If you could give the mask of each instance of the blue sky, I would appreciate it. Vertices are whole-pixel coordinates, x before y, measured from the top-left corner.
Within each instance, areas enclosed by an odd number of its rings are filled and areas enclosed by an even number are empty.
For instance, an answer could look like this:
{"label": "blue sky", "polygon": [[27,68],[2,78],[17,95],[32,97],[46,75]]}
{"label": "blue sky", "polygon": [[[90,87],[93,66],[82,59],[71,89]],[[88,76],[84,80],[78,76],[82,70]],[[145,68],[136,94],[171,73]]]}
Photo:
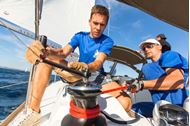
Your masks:
{"label": "blue sky", "polygon": [[[105,29],[105,34],[109,35],[115,42],[115,45],[121,45],[126,46],[135,50],[139,50],[138,46],[140,42],[148,38],[155,38],[156,35],[160,33],[164,33],[167,37],[168,43],[169,41],[172,46],[172,50],[176,51],[183,55],[186,58],[188,58],[189,52],[189,33],[173,26],[161,21],[160,20],[149,15],[141,11],[134,8],[118,2],[111,0],[104,1],[98,0],[97,2],[98,4],[102,4],[110,8],[110,11],[111,15],[109,23],[106,30]],[[24,56],[24,52],[26,48],[11,34],[10,35],[10,31],[2,27],[0,27],[0,62],[0,66],[2,66],[14,68],[21,69],[25,70],[26,68],[28,69],[30,65],[25,61]],[[29,43],[31,40],[27,38],[20,35],[19,35],[23,42]]]}
{"label": "blue sky", "polygon": [[[160,33],[164,33],[167,37],[167,41],[172,45],[172,50],[178,51],[180,53],[185,57],[188,58],[189,48],[188,44],[189,40],[189,33],[178,28],[168,24],[162,21],[143,12],[137,9],[122,3],[112,0],[108,0],[103,2],[100,0],[97,3],[102,4],[107,6],[111,5],[110,10],[111,14],[110,23],[111,24],[107,26],[112,30],[109,30],[109,36],[115,41],[116,45],[123,45],[133,49],[138,50],[138,46],[140,42],[148,38],[153,38]],[[119,13],[122,12],[124,13]]]}
{"label": "blue sky", "polygon": [[[11,68],[24,70],[29,69],[31,65],[28,63],[26,61],[24,55],[25,57],[26,46],[25,46],[17,39],[16,38],[9,30],[1,26],[0,27],[0,60],[0,67],[7,67]],[[19,34],[15,33],[22,41],[23,42],[27,44],[32,40],[30,39],[25,37]]]}

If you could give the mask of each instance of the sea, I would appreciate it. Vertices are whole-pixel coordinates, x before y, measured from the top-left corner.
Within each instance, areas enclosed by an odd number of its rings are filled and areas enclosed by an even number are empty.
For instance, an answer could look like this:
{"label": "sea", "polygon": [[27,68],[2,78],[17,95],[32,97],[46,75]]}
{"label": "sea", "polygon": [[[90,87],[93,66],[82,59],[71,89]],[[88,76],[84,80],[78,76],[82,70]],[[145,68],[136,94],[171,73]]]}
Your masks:
{"label": "sea", "polygon": [[[26,98],[28,82],[29,78],[29,72],[25,71],[18,70],[14,69],[6,68],[0,68],[0,122],[3,120],[14,110],[22,103],[24,102]],[[52,82],[55,78],[55,75],[52,75],[51,80]],[[58,80],[59,80],[59,78],[55,79]]]}

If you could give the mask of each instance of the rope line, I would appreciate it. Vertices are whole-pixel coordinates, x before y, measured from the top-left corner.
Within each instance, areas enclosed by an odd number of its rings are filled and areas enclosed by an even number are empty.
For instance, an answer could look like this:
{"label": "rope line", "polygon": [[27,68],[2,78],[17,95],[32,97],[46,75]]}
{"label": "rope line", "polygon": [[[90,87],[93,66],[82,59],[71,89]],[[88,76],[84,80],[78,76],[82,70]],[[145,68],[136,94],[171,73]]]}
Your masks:
{"label": "rope line", "polygon": [[103,94],[112,92],[120,90],[127,90],[128,88],[128,86],[122,86],[115,88],[106,90],[101,92]]}
{"label": "rope line", "polygon": [[16,84],[12,84],[3,86],[0,86],[0,89],[2,89],[14,86],[24,84],[28,83],[28,81],[27,81],[20,83]]}

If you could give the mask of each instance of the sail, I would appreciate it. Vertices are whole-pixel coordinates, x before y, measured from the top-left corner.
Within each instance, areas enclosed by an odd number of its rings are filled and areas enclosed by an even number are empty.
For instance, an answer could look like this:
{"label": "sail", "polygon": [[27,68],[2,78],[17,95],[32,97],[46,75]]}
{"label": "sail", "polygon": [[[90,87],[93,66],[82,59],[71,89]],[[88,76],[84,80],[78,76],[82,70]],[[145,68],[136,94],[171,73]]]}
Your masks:
{"label": "sail", "polygon": [[153,16],[158,18],[159,19],[175,26],[187,31],[189,31],[189,0],[148,0],[150,1],[144,0],[117,0],[139,9]]}
{"label": "sail", "polygon": [[[49,39],[62,45],[64,45],[68,43],[71,38],[76,32],[83,31],[89,31],[88,22],[90,15],[90,11],[91,7],[95,4],[95,0],[44,0],[43,5],[42,16],[40,21],[39,34],[48,36]],[[1,0],[0,3],[0,17],[5,19],[15,24],[33,32],[35,31],[34,18],[35,20],[35,0]]]}
{"label": "sail", "polygon": [[[137,8],[146,12],[151,15],[156,17],[161,20],[171,24],[187,31],[188,31],[189,27],[188,18],[189,18],[188,13],[188,0],[178,1],[180,0],[174,0],[170,1],[166,0],[152,0],[148,2],[144,0],[136,1],[138,0],[44,0],[43,5],[42,16],[40,22],[40,30],[39,34],[48,36],[49,39],[62,45],[64,45],[69,42],[70,38],[77,32],[82,31],[89,31],[88,21],[90,14],[90,10],[93,5],[99,1],[102,3],[111,4],[111,1],[118,1],[129,5]],[[0,17],[5,19],[15,24],[33,32],[35,27],[34,23],[35,15],[35,0],[0,0]],[[116,13],[129,13],[127,12],[117,12],[117,10],[112,10]],[[108,24],[107,31],[111,30]]]}

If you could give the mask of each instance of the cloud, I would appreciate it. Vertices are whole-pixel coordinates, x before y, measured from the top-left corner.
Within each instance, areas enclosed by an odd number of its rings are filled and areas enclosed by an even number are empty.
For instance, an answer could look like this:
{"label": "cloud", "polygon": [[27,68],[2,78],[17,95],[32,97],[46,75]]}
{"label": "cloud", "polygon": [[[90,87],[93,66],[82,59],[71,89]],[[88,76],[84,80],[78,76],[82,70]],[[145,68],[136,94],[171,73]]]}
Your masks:
{"label": "cloud", "polygon": [[[0,36],[0,48],[1,52],[0,53],[1,55],[5,55],[5,54],[10,56],[14,56],[14,58],[16,58],[20,60],[21,59],[23,59],[25,50],[27,48],[19,41],[25,41],[23,37],[22,37],[18,34],[15,33],[14,35],[10,32],[5,30],[0,30],[1,31],[0,34],[1,38]],[[15,36],[15,35],[19,38],[18,40]]]}
{"label": "cloud", "polygon": [[141,20],[138,20],[132,23],[132,27],[136,29],[141,29],[143,26],[143,24]]}
{"label": "cloud", "polygon": [[0,34],[1,38],[0,36],[1,43],[2,41],[11,42],[13,40],[12,36],[9,34],[4,33],[0,32]]}
{"label": "cloud", "polygon": [[149,38],[154,38],[153,35],[149,34],[144,36],[143,37],[142,35],[141,40],[145,40]]}
{"label": "cloud", "polygon": [[15,33],[13,33],[9,31],[1,31],[0,29],[0,37],[1,35],[0,40],[1,45],[3,43],[7,45],[10,45],[10,47],[16,46],[14,47],[19,48],[21,49],[26,48],[25,45],[22,44],[25,43],[26,40],[24,39],[25,38],[20,35],[20,34],[13,32]]}
{"label": "cloud", "polygon": [[0,45],[0,51],[1,49],[0,53],[7,52],[9,52],[11,50],[8,48],[3,47],[5,46]]}

